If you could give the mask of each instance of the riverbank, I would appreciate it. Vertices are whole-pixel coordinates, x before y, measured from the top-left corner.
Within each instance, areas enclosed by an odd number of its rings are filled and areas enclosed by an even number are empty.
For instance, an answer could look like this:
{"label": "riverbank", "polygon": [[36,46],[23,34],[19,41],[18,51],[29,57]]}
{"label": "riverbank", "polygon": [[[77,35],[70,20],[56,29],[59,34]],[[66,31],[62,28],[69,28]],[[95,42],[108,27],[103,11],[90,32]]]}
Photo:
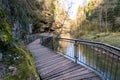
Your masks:
{"label": "riverbank", "polygon": [[78,39],[80,39],[80,38],[89,40],[96,41],[109,44],[120,48],[120,33],[101,33],[89,32],[89,33],[82,35],[77,36]]}

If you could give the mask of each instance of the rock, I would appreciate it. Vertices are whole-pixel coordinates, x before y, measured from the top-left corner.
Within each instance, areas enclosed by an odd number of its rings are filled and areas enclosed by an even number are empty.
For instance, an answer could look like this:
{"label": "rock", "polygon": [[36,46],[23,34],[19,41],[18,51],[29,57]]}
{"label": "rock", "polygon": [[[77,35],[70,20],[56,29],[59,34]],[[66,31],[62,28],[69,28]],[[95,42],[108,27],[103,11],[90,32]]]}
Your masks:
{"label": "rock", "polygon": [[8,68],[12,74],[13,75],[15,75],[17,70],[17,68],[11,66]]}
{"label": "rock", "polygon": [[0,80],[2,80],[3,77],[5,73],[6,67],[5,69],[5,65],[0,64]]}

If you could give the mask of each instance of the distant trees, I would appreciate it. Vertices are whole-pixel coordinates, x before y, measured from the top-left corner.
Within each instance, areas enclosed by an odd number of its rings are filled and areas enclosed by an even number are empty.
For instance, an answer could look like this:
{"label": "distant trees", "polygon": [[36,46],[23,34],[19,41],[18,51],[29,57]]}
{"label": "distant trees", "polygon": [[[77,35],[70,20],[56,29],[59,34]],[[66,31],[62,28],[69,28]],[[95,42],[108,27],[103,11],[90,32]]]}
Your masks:
{"label": "distant trees", "polygon": [[[74,35],[76,36],[74,37],[79,37],[85,35],[92,34],[96,34],[100,32],[107,34],[106,33],[116,32],[120,32],[120,12],[119,14],[120,10],[120,0],[90,0],[90,1],[86,7],[79,7],[77,15],[76,24],[77,22],[77,28],[76,30],[70,29],[74,31],[71,31],[73,36]],[[72,23],[72,27],[75,27],[75,23],[74,26]]]}
{"label": "distant trees", "polygon": [[[94,23],[97,22],[98,31],[103,32],[103,31],[106,32],[115,32],[120,31],[120,25],[118,24],[120,15],[119,13],[120,11],[120,1],[118,0],[110,1],[112,0],[96,0],[98,1],[94,0],[91,0],[87,7],[86,6],[86,10],[87,14],[86,12],[87,17],[87,21],[88,19],[89,21]],[[97,8],[96,6],[97,4]]]}

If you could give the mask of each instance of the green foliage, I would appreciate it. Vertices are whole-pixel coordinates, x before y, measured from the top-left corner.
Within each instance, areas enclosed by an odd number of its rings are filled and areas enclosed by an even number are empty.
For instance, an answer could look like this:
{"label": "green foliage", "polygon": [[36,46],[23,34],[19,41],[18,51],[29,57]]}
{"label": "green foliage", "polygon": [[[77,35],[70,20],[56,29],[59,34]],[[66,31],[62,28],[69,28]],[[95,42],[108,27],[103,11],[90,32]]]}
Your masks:
{"label": "green foliage", "polygon": [[[30,79],[30,76],[32,80],[38,80],[39,78],[36,72],[37,72],[35,68],[35,66],[33,60],[32,55],[29,55],[32,53],[26,52],[26,51],[21,48],[23,47],[19,47],[17,46],[13,49],[11,50],[13,50],[12,53],[13,51],[18,54],[19,54],[19,59],[14,61],[15,62],[11,63],[11,65],[16,67],[17,69],[17,71],[15,75],[14,76],[9,73],[9,71],[7,71],[5,76],[4,79],[5,80],[26,80]],[[11,61],[10,59],[9,64]]]}
{"label": "green foliage", "polygon": [[94,12],[93,11],[95,3],[92,1],[91,1],[85,9],[86,13],[87,18],[88,17],[92,15],[90,14]]}
{"label": "green foliage", "polygon": [[[87,18],[89,21],[96,20],[96,22],[99,24],[96,26],[101,27],[105,32],[106,26],[108,31],[109,29],[109,32],[119,32],[120,30],[120,24],[116,23],[117,16],[118,17],[120,17],[120,12],[119,14],[120,10],[120,1],[118,0],[113,1],[105,0],[107,1],[104,0],[101,4],[97,5],[99,6],[95,8],[94,5],[99,3],[95,3],[95,0],[91,0],[87,7],[85,9]],[[105,25],[97,26],[100,24],[104,24]],[[107,21],[107,24],[110,24],[108,25],[106,25],[106,24]]]}
{"label": "green foliage", "polygon": [[114,16],[113,20],[114,18],[114,21],[112,21],[113,25],[111,29],[112,30],[115,32],[115,31],[119,31],[120,33],[120,24],[116,23],[116,21],[115,21],[117,17],[120,17],[120,12],[119,14],[120,10],[120,1],[118,0],[117,0],[116,7],[115,6],[113,13],[112,11],[113,15],[109,17],[111,17],[112,20],[112,16]]}
{"label": "green foliage", "polygon": [[4,42],[8,41],[11,36],[11,34],[10,29],[6,20],[5,15],[0,7],[0,42]]}
{"label": "green foliage", "polygon": [[5,15],[0,6],[0,50],[4,50],[7,49],[10,44],[9,44],[12,40],[11,36],[11,32],[8,24],[6,20]]}
{"label": "green foliage", "polygon": [[43,9],[44,1],[43,0],[39,2],[36,1],[35,4],[36,8],[42,11]]}

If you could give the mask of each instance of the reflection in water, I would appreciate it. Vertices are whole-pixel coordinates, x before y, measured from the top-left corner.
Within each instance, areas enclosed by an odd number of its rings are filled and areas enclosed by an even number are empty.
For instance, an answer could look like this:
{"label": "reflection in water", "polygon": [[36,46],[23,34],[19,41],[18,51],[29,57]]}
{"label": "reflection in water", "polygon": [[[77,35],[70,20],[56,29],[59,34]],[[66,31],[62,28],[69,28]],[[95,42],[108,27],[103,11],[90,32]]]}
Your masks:
{"label": "reflection in water", "polygon": [[74,58],[74,45],[75,44],[71,43],[67,46],[66,51],[65,53],[67,53],[65,54],[71,57],[72,58]]}

